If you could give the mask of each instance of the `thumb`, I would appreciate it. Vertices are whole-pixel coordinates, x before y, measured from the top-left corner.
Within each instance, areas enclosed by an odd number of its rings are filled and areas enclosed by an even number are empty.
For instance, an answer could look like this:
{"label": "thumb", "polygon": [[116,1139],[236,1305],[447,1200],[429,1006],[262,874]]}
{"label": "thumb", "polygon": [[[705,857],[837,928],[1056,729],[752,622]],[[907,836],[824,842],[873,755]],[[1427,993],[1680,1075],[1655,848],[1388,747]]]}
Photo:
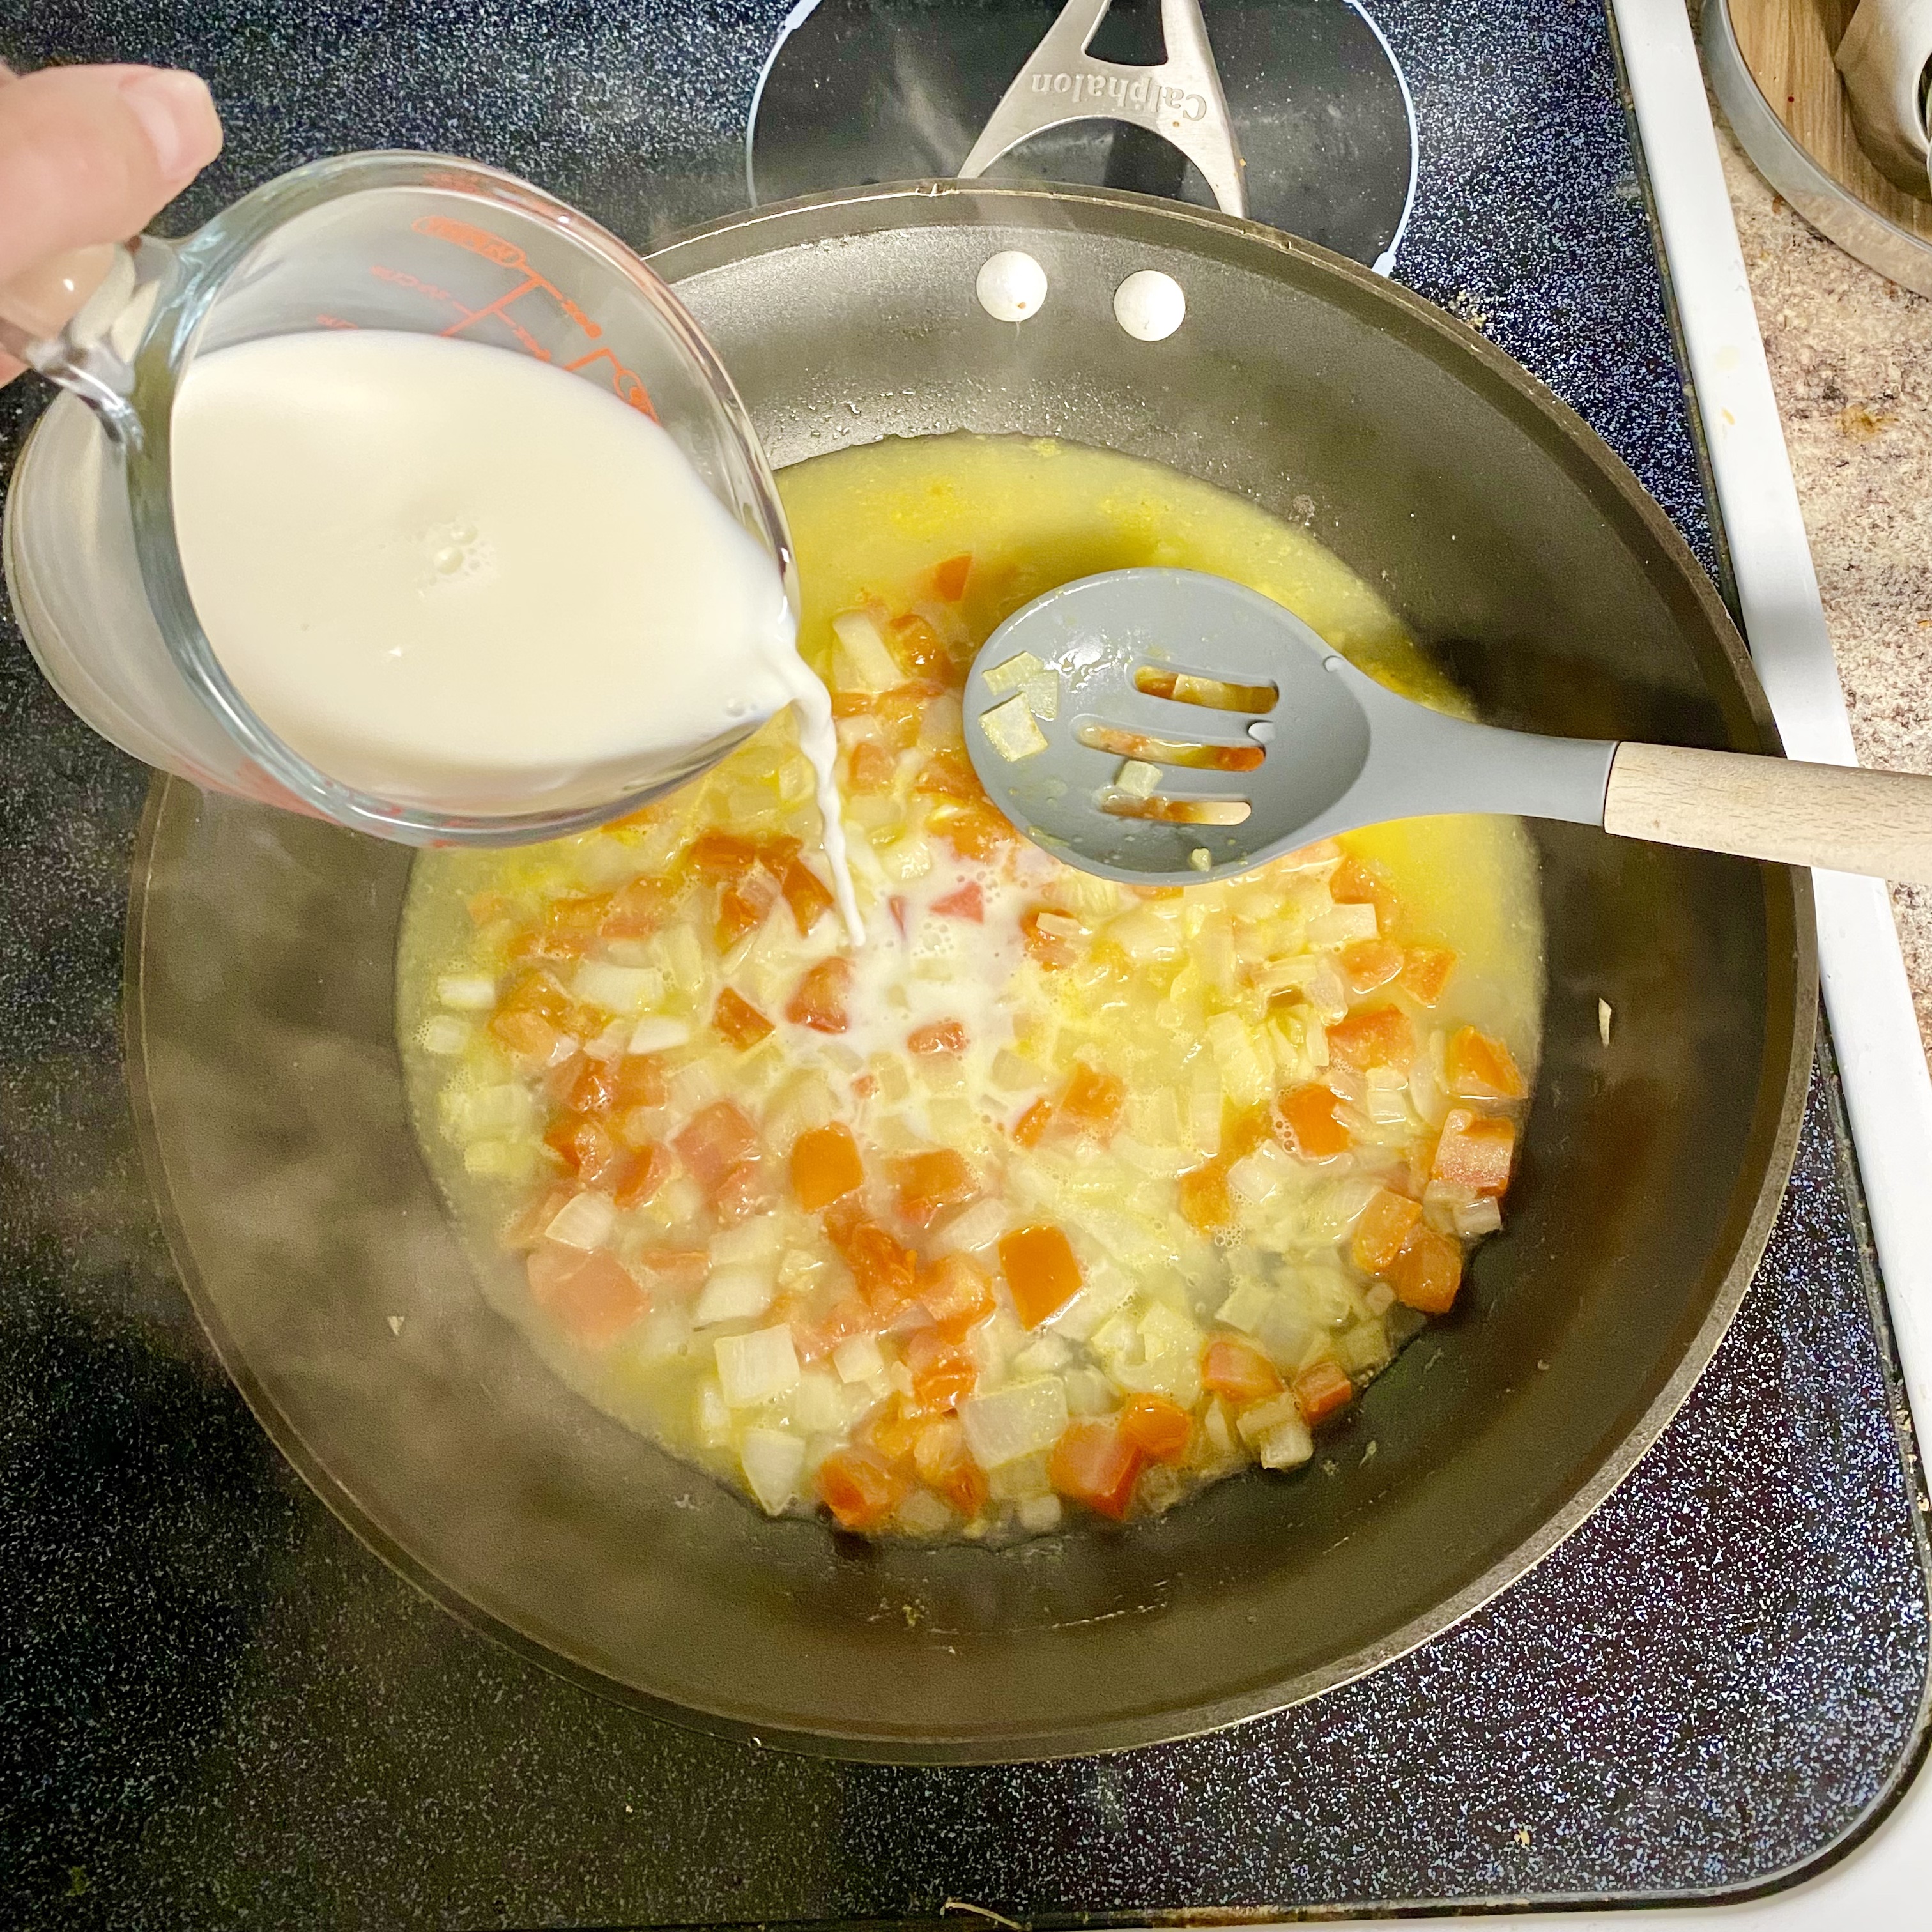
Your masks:
{"label": "thumb", "polygon": [[220,152],[220,124],[205,82],[187,72],[134,66],[49,68],[15,80],[0,70],[0,286],[49,259],[86,244],[122,240],[138,232]]}

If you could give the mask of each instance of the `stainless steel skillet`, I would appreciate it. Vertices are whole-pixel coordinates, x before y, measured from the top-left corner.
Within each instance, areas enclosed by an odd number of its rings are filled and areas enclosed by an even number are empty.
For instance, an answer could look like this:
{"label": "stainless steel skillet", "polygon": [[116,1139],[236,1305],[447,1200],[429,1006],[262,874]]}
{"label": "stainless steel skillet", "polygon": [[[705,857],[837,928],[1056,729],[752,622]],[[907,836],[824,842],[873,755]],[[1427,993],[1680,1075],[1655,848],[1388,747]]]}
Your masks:
{"label": "stainless steel skillet", "polygon": [[[1550,954],[1546,1058],[1508,1233],[1480,1250],[1467,1304],[1376,1383],[1321,1465],[1298,1479],[1244,1478],[1144,1528],[1076,1532],[1021,1550],[872,1549],[802,1522],[769,1523],[567,1396],[482,1300],[415,1148],[393,1042],[393,958],[406,854],[168,784],[156,794],[138,864],[129,944],[130,1055],[146,1150],[184,1276],[225,1360],[277,1441],[342,1518],[428,1592],[484,1629],[587,1682],[711,1729],[848,1755],[941,1762],[1106,1750],[1196,1732],[1308,1696],[1424,1640],[1509,1583],[1598,1504],[1666,1422],[1730,1319],[1765,1238],[1787,1172],[1810,1057],[1816,986],[1808,881],[1786,871],[1553,826],[1539,829]],[[1492,718],[1555,734],[1773,750],[1767,712],[1720,601],[1661,514],[1608,449],[1516,365],[1446,315],[1338,257],[1230,218],[1097,190],[930,183],[860,190],[731,218],[657,256],[721,350],[779,464],[873,437],[958,428],[1058,434],[1155,458],[1297,516],[1383,589]],[[1114,289],[1150,266],[1183,282],[1189,319],[1164,343],[1135,342],[1112,320]],[[980,265],[1018,247],[1045,266],[1049,297],[1023,328],[992,322],[973,298]],[[1609,1048],[1598,1036],[1598,999],[1617,1016]]]}

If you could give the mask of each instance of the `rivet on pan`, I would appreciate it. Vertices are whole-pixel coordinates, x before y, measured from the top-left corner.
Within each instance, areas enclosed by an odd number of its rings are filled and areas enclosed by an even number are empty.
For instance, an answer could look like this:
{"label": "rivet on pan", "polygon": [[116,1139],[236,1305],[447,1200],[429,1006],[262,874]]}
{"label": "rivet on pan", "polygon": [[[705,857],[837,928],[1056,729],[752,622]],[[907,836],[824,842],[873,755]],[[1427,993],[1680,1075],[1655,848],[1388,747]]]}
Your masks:
{"label": "rivet on pan", "polygon": [[976,285],[976,298],[984,310],[996,321],[1023,322],[1036,312],[1045,302],[1048,286],[1046,271],[1035,258],[1022,250],[1004,250],[988,259],[979,272]]}
{"label": "rivet on pan", "polygon": [[1162,271],[1148,269],[1127,276],[1115,291],[1113,307],[1117,321],[1125,332],[1139,340],[1151,342],[1164,340],[1178,331],[1185,319],[1186,304],[1185,292],[1177,280]]}

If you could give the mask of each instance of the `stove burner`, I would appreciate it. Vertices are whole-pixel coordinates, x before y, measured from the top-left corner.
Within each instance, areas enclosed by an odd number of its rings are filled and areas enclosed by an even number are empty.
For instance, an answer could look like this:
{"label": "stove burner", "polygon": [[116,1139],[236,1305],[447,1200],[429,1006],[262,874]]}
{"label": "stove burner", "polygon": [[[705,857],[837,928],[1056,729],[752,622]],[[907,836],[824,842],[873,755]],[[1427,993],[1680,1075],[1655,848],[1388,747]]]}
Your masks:
{"label": "stove burner", "polygon": [[[754,204],[848,185],[956,173],[1010,84],[1060,12],[1060,0],[800,0],[769,58],[753,103],[747,140],[748,188]],[[1250,216],[1388,272],[1414,194],[1417,151],[1413,110],[1406,81],[1378,27],[1354,0],[1202,0],[1202,11],[1244,159]],[[1082,121],[1034,136],[988,172],[988,178],[1047,178],[1117,187],[1214,207],[1214,196],[1194,166],[1159,136],[1127,124]],[[1117,0],[1088,49],[1097,59],[1156,64],[1165,54],[1156,0]]]}

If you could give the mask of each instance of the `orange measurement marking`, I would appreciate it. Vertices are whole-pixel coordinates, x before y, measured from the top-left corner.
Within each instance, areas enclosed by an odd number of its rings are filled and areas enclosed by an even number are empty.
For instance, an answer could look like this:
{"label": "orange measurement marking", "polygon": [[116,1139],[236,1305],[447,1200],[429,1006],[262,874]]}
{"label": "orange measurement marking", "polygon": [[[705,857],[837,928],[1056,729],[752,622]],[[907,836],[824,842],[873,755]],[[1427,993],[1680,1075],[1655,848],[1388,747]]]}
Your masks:
{"label": "orange measurement marking", "polygon": [[609,349],[602,349],[590,352],[576,362],[564,365],[572,373],[580,373],[600,362],[609,363],[612,388],[619,398],[655,421],[658,420],[645,386],[634,372],[618,362]]}

